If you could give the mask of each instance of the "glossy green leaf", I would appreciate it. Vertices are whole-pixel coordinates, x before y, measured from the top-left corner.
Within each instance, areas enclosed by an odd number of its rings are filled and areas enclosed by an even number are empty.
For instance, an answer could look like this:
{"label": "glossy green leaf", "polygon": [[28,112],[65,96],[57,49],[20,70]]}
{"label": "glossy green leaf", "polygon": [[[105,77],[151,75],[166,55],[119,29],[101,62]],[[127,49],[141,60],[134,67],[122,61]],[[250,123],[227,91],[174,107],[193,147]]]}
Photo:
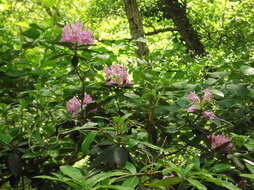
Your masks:
{"label": "glossy green leaf", "polygon": [[193,179],[187,179],[188,182],[195,187],[200,190],[207,190],[207,188],[201,183],[197,180]]}
{"label": "glossy green leaf", "polygon": [[71,178],[76,181],[79,181],[84,180],[84,176],[81,174],[80,170],[71,166],[65,165],[60,167],[60,171],[65,175],[70,177]]}
{"label": "glossy green leaf", "polygon": [[165,179],[157,180],[154,181],[154,182],[147,184],[148,186],[155,187],[168,187],[178,184],[182,181],[179,177],[166,177]]}
{"label": "glossy green leaf", "polygon": [[221,97],[224,97],[224,93],[221,91],[216,89],[212,89],[211,91],[213,95],[214,94]]}
{"label": "glossy green leaf", "polygon": [[254,68],[249,66],[241,66],[241,68],[240,68],[242,72],[246,75],[254,75]]}
{"label": "glossy green leaf", "polygon": [[129,172],[133,174],[137,173],[136,167],[130,162],[127,162],[125,168],[129,171],[131,171]]}
{"label": "glossy green leaf", "polygon": [[91,145],[95,138],[97,134],[97,131],[92,131],[86,135],[81,145],[81,149],[83,153],[84,154],[88,154],[89,152],[90,145]]}
{"label": "glossy green leaf", "polygon": [[136,176],[132,177],[131,177],[125,180],[122,184],[122,186],[129,187],[133,189],[134,190],[135,190],[136,187],[139,183],[139,178]]}
{"label": "glossy green leaf", "polygon": [[218,164],[214,165],[211,169],[212,172],[219,173],[230,169],[232,166],[227,164]]}

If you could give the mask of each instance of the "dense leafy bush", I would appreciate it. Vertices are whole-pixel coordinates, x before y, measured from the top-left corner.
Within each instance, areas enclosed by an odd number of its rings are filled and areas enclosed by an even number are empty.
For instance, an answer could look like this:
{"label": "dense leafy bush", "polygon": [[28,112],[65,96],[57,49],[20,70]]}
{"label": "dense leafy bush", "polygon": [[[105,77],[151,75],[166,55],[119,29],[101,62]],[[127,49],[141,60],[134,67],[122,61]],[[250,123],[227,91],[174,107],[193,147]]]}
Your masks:
{"label": "dense leafy bush", "polygon": [[[67,1],[63,3],[57,0],[29,1],[21,1],[0,2],[0,82],[1,86],[0,93],[0,164],[1,188],[6,189],[14,188],[95,190],[108,189],[130,190],[139,189],[175,189],[179,190],[190,189],[226,189],[233,190],[254,188],[254,83],[253,24],[251,14],[252,1],[235,2],[235,9],[230,6],[234,2],[220,1],[210,1],[204,4],[199,1],[191,1],[187,3],[188,13],[194,26],[200,34],[207,50],[207,54],[201,57],[195,57],[188,53],[177,32],[148,37],[148,43],[152,50],[149,56],[142,59],[135,56],[135,42],[125,38],[118,40],[117,36],[125,35],[121,11],[112,22],[112,28],[119,28],[117,32],[112,32],[112,40],[104,40],[100,38],[111,36],[102,32],[110,30],[106,22],[112,20],[112,15],[102,19],[107,13],[102,8],[112,1],[91,4],[86,8],[88,13],[97,7],[100,12],[93,25],[81,24],[85,20],[91,20],[91,16],[84,13],[76,14],[79,9],[90,4],[79,1]],[[149,16],[149,5],[156,1],[143,1],[141,5],[146,22],[152,21],[156,25],[172,24],[170,21],[158,18],[157,12]],[[119,1],[115,1],[110,13],[122,8]],[[229,3],[224,8],[224,19],[220,14],[220,2]],[[217,25],[219,19],[223,19],[223,25]],[[137,39],[142,42],[146,39]],[[101,26],[95,31],[97,25]]]}

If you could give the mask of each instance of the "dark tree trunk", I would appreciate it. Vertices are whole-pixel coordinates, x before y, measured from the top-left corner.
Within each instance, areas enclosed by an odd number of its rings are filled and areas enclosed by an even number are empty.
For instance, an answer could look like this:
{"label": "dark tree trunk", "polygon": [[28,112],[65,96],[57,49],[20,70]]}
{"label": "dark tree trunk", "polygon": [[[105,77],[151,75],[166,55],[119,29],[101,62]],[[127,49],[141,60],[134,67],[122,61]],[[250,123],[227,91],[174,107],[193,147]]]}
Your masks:
{"label": "dark tree trunk", "polygon": [[167,18],[172,19],[176,27],[176,28],[182,37],[186,45],[189,50],[193,51],[194,55],[201,55],[205,54],[204,46],[203,45],[200,41],[198,34],[193,28],[187,16],[185,9],[185,7],[181,5],[178,1],[179,0],[159,0],[161,1],[162,9],[165,18]]}
{"label": "dark tree trunk", "polygon": [[[128,19],[130,31],[132,39],[144,38],[145,33],[144,30],[141,16],[139,12],[138,5],[136,0],[123,0],[125,9],[126,15]],[[137,42],[138,50],[137,48],[137,53],[139,57],[141,57],[149,55],[149,50],[147,44],[144,42]]]}

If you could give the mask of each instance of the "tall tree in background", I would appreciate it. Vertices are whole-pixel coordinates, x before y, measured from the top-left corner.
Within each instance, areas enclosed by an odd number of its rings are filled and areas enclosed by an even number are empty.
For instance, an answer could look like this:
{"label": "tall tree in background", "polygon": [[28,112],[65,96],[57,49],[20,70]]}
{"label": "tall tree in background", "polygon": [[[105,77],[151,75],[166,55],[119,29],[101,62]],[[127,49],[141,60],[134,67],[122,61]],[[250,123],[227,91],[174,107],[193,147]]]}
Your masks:
{"label": "tall tree in background", "polygon": [[[138,5],[136,0],[123,0],[124,4],[124,6],[127,18],[128,18],[129,26],[132,39],[144,38],[145,33],[144,30],[141,16],[139,12]],[[146,43],[138,41],[137,44],[138,47],[137,52],[138,56],[141,57],[149,55],[149,49]]]}
{"label": "tall tree in background", "polygon": [[172,19],[176,27],[176,28],[182,37],[185,42],[188,49],[194,52],[194,55],[201,55],[205,54],[204,46],[203,45],[200,41],[198,34],[194,29],[189,20],[186,13],[185,7],[181,5],[178,1],[179,0],[160,0],[160,1],[164,15],[164,17],[171,19]]}

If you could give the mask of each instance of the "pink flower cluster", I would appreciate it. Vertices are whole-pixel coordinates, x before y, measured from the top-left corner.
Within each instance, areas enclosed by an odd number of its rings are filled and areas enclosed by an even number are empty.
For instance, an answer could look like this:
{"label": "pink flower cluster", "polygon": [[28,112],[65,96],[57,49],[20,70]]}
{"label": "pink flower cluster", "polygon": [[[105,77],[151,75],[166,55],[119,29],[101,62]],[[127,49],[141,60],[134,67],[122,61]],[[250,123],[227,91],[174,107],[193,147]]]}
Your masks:
{"label": "pink flower cluster", "polygon": [[69,25],[68,24],[63,28],[62,35],[60,42],[65,42],[78,43],[79,45],[88,44],[93,44],[95,39],[92,36],[92,32],[88,29],[87,29],[84,31],[82,31],[83,24],[81,23],[77,23]]}
{"label": "pink flower cluster", "polygon": [[[195,112],[198,108],[197,107],[198,104],[208,101],[212,100],[212,94],[210,88],[208,88],[203,91],[204,93],[203,99],[201,101],[200,98],[193,92],[192,92],[186,97],[191,100],[193,104],[187,109],[187,112],[191,113]],[[206,111],[203,112],[203,117],[213,120],[217,118],[214,114],[214,113]]]}
{"label": "pink flower cluster", "polygon": [[[68,111],[69,112],[70,112],[73,118],[78,117],[78,112],[81,108],[81,104],[78,99],[74,96],[73,98],[69,100],[66,107]],[[94,102],[92,99],[92,97],[88,94],[85,93],[84,96],[83,102],[85,105],[90,104]]]}
{"label": "pink flower cluster", "polygon": [[111,86],[116,85],[120,87],[127,87],[132,85],[133,83],[129,81],[128,76],[128,68],[117,64],[113,64],[111,67],[107,66],[106,66],[104,70],[106,77],[106,85]]}
{"label": "pink flower cluster", "polygon": [[83,103],[85,104],[89,104],[94,103],[94,102],[92,98],[89,94],[85,93],[84,96]]}
{"label": "pink flower cluster", "polygon": [[230,143],[228,144],[221,150],[219,150],[219,153],[228,153],[232,152],[232,150],[233,144],[228,142],[231,142],[231,138],[225,137],[224,133],[220,134],[222,135],[216,136],[214,135],[208,136],[208,139],[211,144],[212,149],[216,149],[227,143]]}

